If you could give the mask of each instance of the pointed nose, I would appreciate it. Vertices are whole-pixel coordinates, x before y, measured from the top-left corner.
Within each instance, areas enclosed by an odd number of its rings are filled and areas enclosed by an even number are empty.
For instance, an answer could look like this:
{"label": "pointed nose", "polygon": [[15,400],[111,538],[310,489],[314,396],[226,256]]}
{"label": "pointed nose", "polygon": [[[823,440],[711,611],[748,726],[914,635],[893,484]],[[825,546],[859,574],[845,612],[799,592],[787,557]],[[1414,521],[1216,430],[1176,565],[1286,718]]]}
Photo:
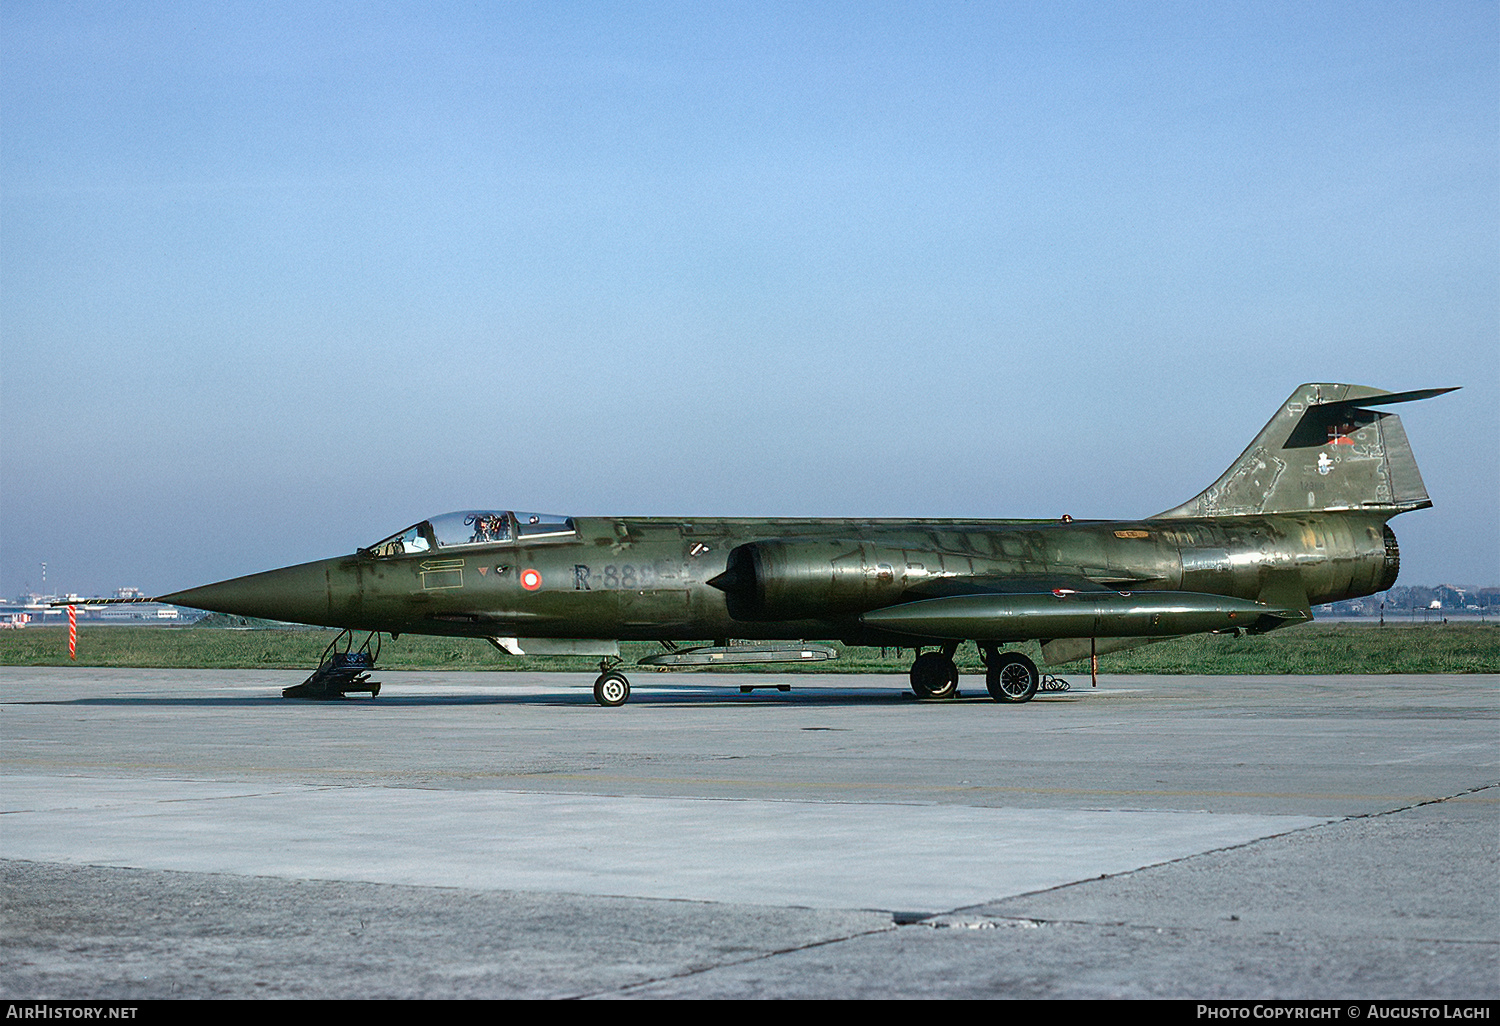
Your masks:
{"label": "pointed nose", "polygon": [[324,560],[245,576],[161,596],[160,601],[186,607],[243,616],[319,625],[330,625],[332,561]]}

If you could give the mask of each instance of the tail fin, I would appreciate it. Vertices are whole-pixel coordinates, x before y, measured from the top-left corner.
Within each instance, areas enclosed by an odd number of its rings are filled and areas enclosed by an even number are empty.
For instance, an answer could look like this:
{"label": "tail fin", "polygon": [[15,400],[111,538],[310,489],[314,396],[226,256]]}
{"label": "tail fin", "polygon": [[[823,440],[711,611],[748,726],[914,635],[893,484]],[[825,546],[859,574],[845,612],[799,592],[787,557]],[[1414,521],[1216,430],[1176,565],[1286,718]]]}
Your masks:
{"label": "tail fin", "polygon": [[1429,398],[1455,389],[1448,388],[1392,393],[1367,386],[1327,383],[1301,384],[1235,463],[1215,483],[1190,501],[1158,515],[1161,519],[1332,510],[1365,509],[1395,513],[1432,506],[1398,416],[1363,408]]}

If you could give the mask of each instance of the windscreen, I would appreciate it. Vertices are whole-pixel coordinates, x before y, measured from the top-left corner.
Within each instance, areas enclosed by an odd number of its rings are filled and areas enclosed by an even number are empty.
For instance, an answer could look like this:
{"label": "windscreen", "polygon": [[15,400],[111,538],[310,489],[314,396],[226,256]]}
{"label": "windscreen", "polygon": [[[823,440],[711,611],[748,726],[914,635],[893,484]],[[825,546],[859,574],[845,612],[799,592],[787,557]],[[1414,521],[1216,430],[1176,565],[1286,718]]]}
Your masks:
{"label": "windscreen", "polygon": [[537,538],[571,536],[577,533],[572,518],[549,514],[469,510],[444,514],[419,523],[364,550],[378,557],[384,557],[510,542],[515,539],[529,541]]}

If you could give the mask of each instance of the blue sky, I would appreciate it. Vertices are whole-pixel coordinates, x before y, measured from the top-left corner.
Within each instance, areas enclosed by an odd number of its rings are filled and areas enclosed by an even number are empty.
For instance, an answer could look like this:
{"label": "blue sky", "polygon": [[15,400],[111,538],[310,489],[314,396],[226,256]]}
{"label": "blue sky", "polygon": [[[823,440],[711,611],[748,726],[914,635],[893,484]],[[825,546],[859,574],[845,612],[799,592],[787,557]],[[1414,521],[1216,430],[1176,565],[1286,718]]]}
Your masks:
{"label": "blue sky", "polygon": [[1400,409],[1436,508],[1399,517],[1404,583],[1500,584],[1500,7],[1492,3],[899,3],[70,4],[10,2],[0,18],[0,595],[41,583],[89,594],[127,584],[160,592],[346,551],[450,508],[519,508],[573,514],[1142,517],[1177,504],[1215,479],[1300,381],[1351,381],[1398,390],[1459,384],[1464,391]]}

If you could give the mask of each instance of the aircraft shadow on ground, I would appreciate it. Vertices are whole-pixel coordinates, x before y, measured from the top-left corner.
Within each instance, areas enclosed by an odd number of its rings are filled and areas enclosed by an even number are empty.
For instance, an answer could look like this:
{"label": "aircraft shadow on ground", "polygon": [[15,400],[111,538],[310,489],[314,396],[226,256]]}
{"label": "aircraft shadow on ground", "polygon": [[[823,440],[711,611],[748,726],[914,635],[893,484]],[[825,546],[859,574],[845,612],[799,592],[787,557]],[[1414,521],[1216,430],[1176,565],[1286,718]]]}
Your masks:
{"label": "aircraft shadow on ground", "polygon": [[[314,707],[357,708],[408,707],[452,707],[510,705],[600,708],[587,690],[574,695],[549,694],[506,694],[456,695],[384,694],[375,698],[362,697],[315,701],[283,698],[277,694],[204,697],[126,696],[49,700],[10,701],[2,704],[151,708],[228,708],[275,707],[291,709]],[[635,691],[627,706],[795,706],[804,707],[849,706],[984,705],[1001,707],[984,692],[965,692],[941,701],[919,703],[911,693],[887,689],[809,689],[801,691],[740,693],[737,688],[708,689],[685,684],[681,689],[652,687],[649,692]],[[1068,693],[1036,695],[1036,702],[1076,701],[1078,696]]]}

